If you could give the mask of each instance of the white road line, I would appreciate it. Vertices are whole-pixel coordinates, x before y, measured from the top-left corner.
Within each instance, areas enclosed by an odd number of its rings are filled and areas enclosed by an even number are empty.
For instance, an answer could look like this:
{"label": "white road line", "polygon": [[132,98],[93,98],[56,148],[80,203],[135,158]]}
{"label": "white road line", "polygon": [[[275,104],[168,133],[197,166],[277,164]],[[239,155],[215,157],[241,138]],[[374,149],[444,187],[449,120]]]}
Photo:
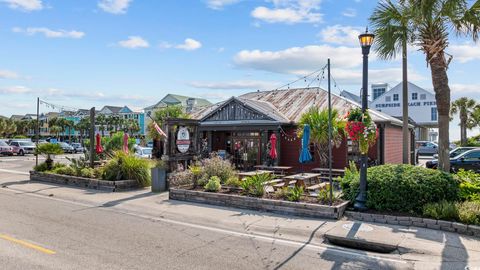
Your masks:
{"label": "white road line", "polygon": [[[31,196],[40,198],[53,200],[65,203],[86,207],[98,207],[99,210],[123,214],[152,221],[163,222],[198,229],[232,235],[240,237],[262,240],[268,242],[276,242],[291,246],[307,248],[311,250],[317,250],[326,251],[361,258],[367,260],[371,260],[384,261],[403,264],[407,264],[408,262],[400,259],[388,258],[371,254],[365,254],[365,251],[356,252],[352,250],[326,244],[319,245],[313,244],[306,244],[302,242],[291,240],[277,238],[251,233],[246,233],[201,225],[192,223],[173,220],[165,218],[159,218],[155,216],[129,212],[119,209],[100,207],[103,205],[97,205],[51,197],[47,197],[47,195],[36,194],[30,193],[22,194],[22,195]],[[4,190],[15,193],[20,190],[4,189]]]}
{"label": "white road line", "polygon": [[0,169],[0,172],[4,172],[9,173],[23,175],[31,175],[27,172],[18,171],[5,169]]}

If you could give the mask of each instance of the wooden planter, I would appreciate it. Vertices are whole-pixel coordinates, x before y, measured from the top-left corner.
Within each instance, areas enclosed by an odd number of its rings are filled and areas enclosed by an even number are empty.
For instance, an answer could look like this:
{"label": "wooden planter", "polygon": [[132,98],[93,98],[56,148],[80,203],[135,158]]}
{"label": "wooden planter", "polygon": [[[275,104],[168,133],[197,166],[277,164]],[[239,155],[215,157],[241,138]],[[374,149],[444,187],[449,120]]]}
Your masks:
{"label": "wooden planter", "polygon": [[261,211],[276,213],[280,214],[301,216],[308,217],[321,218],[340,219],[343,215],[348,205],[348,202],[344,202],[336,206],[329,206],[317,204],[276,200],[250,197],[236,195],[189,190],[178,188],[171,188],[169,194],[169,199],[198,203],[203,203],[213,205]]}

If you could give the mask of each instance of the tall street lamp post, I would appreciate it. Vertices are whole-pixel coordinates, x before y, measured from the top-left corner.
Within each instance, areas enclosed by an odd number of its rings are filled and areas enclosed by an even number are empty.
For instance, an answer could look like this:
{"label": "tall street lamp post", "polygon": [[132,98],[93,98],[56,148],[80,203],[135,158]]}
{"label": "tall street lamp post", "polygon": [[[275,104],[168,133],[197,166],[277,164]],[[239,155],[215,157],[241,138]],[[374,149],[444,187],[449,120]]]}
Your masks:
{"label": "tall street lamp post", "polygon": [[[359,35],[359,39],[362,50],[363,58],[363,69],[362,92],[362,112],[365,113],[368,109],[368,57],[370,50],[372,44],[374,39],[374,35],[368,32],[368,27],[365,33]],[[366,154],[361,154],[360,173],[360,191],[355,200],[354,208],[358,210],[363,211],[367,209],[366,205],[367,195],[366,197],[367,185],[367,179],[368,157],[368,153],[364,153]]]}

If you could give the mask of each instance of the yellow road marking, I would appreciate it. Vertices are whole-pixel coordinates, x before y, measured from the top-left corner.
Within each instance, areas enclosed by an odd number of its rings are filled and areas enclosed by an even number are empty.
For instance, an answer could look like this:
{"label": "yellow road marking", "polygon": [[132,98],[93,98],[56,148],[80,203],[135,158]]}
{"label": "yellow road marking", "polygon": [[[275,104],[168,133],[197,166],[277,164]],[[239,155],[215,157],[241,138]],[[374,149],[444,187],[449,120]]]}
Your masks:
{"label": "yellow road marking", "polygon": [[28,242],[11,237],[3,234],[0,234],[0,238],[17,244],[33,249],[41,252],[47,254],[51,255],[56,254],[56,252],[42,247]]}

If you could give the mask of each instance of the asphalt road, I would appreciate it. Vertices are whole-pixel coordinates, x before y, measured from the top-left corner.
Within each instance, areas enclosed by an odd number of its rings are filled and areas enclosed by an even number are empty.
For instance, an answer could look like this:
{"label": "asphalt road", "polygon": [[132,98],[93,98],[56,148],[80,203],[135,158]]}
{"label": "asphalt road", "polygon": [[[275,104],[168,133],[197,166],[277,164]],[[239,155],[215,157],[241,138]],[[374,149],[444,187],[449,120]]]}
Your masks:
{"label": "asphalt road", "polygon": [[[395,261],[381,260],[348,252],[340,252],[335,249],[321,248],[303,243],[282,240],[269,237],[261,237],[215,228],[214,223],[210,227],[192,226],[187,223],[174,223],[155,218],[129,214],[104,207],[95,207],[72,201],[60,200],[54,197],[39,196],[33,192],[14,192],[8,188],[0,188],[0,269],[353,269],[406,268],[407,264]],[[15,185],[26,184],[26,174],[34,164],[34,157],[0,157],[0,177],[4,185],[9,182],[19,182]],[[56,159],[62,162],[63,156]]]}

